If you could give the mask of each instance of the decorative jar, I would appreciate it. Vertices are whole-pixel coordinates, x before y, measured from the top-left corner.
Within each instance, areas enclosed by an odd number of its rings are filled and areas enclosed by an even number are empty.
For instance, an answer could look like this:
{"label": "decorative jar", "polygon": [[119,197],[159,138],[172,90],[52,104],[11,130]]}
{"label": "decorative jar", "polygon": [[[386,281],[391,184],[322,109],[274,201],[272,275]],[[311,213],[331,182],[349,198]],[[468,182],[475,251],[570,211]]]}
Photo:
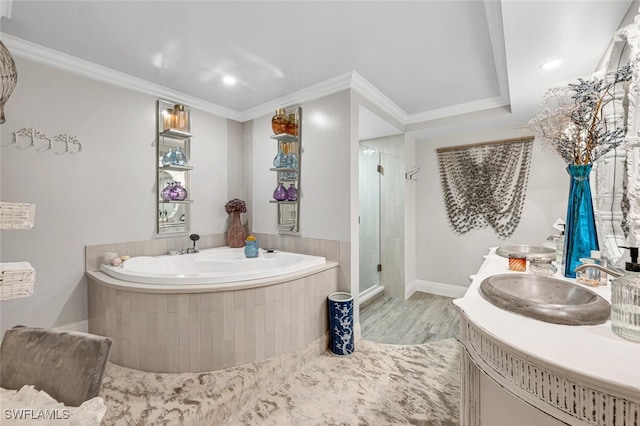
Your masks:
{"label": "decorative jar", "polygon": [[174,127],[175,119],[175,114],[173,109],[169,108],[163,112],[163,130],[165,131],[170,129]]}
{"label": "decorative jar", "polygon": [[175,128],[179,130],[188,130],[189,126],[188,114],[183,105],[178,104],[174,106],[174,117],[175,115],[174,122]]}
{"label": "decorative jar", "polygon": [[175,155],[174,156],[175,152],[172,148],[164,154],[162,158],[162,165],[164,166],[168,166],[173,164]]}
{"label": "decorative jar", "polygon": [[635,341],[640,342],[640,263],[638,263],[638,248],[631,246],[631,261],[625,263],[625,276],[613,279],[611,285],[611,319],[612,331],[619,336]]}
{"label": "decorative jar", "polygon": [[298,134],[298,125],[297,118],[295,114],[289,114],[288,119],[288,125],[287,123],[286,133],[291,135],[293,136],[297,136]]}
{"label": "decorative jar", "polygon": [[548,258],[540,257],[531,257],[529,265],[529,270],[533,275],[543,277],[549,277],[554,275],[557,271],[556,266],[552,264],[552,260]]}
{"label": "decorative jar", "polygon": [[172,162],[173,165],[183,166],[187,166],[188,162],[187,161],[186,155],[184,152],[181,147],[177,147],[172,151],[174,152]]}
{"label": "decorative jar", "polygon": [[274,134],[281,134],[286,133],[289,120],[284,109],[276,109],[276,113],[272,118],[272,130]]}
{"label": "decorative jar", "polygon": [[259,253],[260,243],[259,241],[254,238],[256,237],[250,236],[245,240],[245,242],[244,253],[247,258],[253,258],[257,257]]}
{"label": "decorative jar", "polygon": [[171,200],[171,198],[170,193],[172,188],[172,184],[168,182],[161,192],[161,199],[167,201]]}

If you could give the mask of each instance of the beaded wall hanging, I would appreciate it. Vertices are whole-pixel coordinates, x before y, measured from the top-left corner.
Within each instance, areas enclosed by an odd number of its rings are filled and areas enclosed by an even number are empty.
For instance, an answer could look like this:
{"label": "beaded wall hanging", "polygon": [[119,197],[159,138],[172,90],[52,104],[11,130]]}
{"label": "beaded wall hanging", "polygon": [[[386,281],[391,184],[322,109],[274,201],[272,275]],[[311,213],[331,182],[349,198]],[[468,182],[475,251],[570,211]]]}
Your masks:
{"label": "beaded wall hanging", "polygon": [[457,234],[462,235],[473,229],[481,229],[490,225],[501,238],[507,238],[512,235],[519,223],[524,202],[530,166],[534,137],[529,137],[436,149],[445,205],[450,223]]}

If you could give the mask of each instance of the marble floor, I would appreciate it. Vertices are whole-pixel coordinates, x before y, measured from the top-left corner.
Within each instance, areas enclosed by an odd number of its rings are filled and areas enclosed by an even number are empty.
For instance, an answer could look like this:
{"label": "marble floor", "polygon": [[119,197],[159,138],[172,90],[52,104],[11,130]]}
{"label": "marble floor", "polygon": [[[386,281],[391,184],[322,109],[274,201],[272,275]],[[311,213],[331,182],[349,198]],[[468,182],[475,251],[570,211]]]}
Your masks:
{"label": "marble floor", "polygon": [[[327,343],[324,337],[300,351],[260,362],[213,372],[170,374],[147,373],[109,364],[100,393],[108,405],[103,425],[296,425],[459,425],[459,344],[453,338],[417,344],[392,345],[364,339],[357,342],[354,354],[348,357],[337,357],[324,350]],[[418,325],[425,313],[411,302],[396,306],[396,310],[406,309],[405,315],[412,315]],[[430,304],[436,318],[445,311],[446,301]],[[427,334],[446,335],[435,333],[433,323]],[[423,330],[412,334],[416,336],[425,334]]]}

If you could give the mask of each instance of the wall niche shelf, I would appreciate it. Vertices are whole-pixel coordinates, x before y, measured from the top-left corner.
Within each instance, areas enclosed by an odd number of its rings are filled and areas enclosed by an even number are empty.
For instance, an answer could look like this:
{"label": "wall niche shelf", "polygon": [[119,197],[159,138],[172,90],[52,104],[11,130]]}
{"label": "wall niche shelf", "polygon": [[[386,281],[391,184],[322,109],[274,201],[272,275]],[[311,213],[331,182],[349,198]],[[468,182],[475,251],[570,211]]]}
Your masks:
{"label": "wall niche shelf", "polygon": [[286,189],[293,187],[296,191],[295,199],[278,200],[274,199],[270,200],[270,204],[276,204],[278,210],[277,221],[277,229],[279,234],[299,235],[299,227],[300,217],[299,213],[301,192],[300,175],[301,177],[302,109],[299,105],[286,108],[278,109],[272,120],[272,129],[275,133],[269,137],[277,143],[276,157],[274,159],[274,167],[268,169],[276,174],[276,186],[284,185]]}
{"label": "wall niche shelf", "polygon": [[[190,224],[190,205],[193,201],[190,197],[190,171],[194,169],[190,164],[190,147],[191,139],[194,135],[190,130],[190,108],[177,103],[164,100],[157,100],[157,150],[156,154],[157,168],[157,191],[158,195],[157,208],[157,234],[188,233]],[[176,186],[181,187],[186,192],[177,197]],[[175,191],[170,191],[173,187]]]}

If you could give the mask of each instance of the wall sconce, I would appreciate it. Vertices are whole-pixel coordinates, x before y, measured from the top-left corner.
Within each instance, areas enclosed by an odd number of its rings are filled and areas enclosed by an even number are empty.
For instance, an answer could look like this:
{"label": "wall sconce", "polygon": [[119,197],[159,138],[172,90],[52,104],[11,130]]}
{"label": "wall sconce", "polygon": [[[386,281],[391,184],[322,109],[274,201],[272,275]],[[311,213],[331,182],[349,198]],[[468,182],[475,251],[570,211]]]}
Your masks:
{"label": "wall sconce", "polygon": [[14,90],[17,83],[17,71],[15,62],[6,46],[0,40],[0,124],[5,123],[4,105]]}

